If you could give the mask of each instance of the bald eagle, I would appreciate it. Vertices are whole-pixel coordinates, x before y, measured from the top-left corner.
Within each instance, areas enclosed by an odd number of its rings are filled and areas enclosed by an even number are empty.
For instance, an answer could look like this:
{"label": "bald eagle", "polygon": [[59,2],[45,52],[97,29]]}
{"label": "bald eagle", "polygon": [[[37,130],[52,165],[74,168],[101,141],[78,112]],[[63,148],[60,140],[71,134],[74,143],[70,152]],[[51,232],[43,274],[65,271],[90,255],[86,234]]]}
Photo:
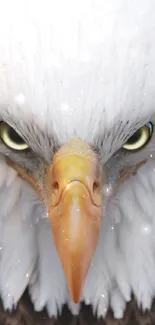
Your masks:
{"label": "bald eagle", "polygon": [[[133,314],[137,325],[144,321],[154,324],[151,308],[155,295],[155,135],[155,4],[154,0],[108,0],[7,0],[1,2],[0,19],[0,295],[2,303],[1,314],[3,324],[12,324],[16,318],[16,324],[53,324],[53,318],[58,319],[59,324],[80,319],[81,324],[96,324],[95,316],[103,324],[133,324]],[[67,311],[63,312],[65,304],[70,311],[70,317]],[[25,291],[28,293],[22,298]]]}

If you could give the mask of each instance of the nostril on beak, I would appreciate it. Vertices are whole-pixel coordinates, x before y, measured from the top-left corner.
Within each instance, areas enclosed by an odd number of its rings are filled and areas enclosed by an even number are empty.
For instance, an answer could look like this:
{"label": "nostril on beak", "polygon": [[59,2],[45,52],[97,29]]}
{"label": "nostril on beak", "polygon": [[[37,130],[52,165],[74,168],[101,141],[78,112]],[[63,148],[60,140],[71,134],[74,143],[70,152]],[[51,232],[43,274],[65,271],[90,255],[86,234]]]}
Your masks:
{"label": "nostril on beak", "polygon": [[52,190],[55,195],[57,195],[59,191],[59,185],[57,181],[55,181],[52,185]]}
{"label": "nostril on beak", "polygon": [[57,181],[54,181],[52,184],[51,188],[52,192],[52,206],[54,206],[59,202],[59,198],[60,194],[59,191],[59,185]]}
{"label": "nostril on beak", "polygon": [[93,200],[96,205],[99,206],[101,203],[101,187],[99,182],[95,181],[93,184],[92,192],[93,196]]}
{"label": "nostril on beak", "polygon": [[95,194],[99,192],[100,188],[99,182],[95,181],[93,184],[93,194]]}

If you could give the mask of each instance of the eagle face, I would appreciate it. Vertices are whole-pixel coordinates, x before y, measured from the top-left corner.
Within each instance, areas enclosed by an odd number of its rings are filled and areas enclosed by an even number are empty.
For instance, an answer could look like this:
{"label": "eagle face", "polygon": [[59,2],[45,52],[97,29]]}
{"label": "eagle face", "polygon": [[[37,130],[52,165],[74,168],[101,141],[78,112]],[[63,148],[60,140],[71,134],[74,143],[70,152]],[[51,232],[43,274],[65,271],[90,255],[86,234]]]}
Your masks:
{"label": "eagle face", "polygon": [[[154,272],[155,268],[154,251],[154,232],[155,148],[154,132],[155,118],[154,79],[155,49],[152,41],[154,34],[155,5],[153,0],[129,2],[110,0],[107,4],[100,1],[52,1],[14,1],[6,0],[0,15],[0,93],[0,196],[1,208],[0,231],[0,294],[6,309],[11,309],[16,306],[24,291],[28,287],[35,310],[39,311],[46,307],[50,316],[56,316],[66,302],[74,315],[78,313],[81,301],[91,305],[95,314],[104,317],[109,307],[113,309],[115,318],[122,318],[126,303],[130,300],[133,293],[143,310],[150,308],[155,294]],[[7,7],[11,6],[9,14]]]}

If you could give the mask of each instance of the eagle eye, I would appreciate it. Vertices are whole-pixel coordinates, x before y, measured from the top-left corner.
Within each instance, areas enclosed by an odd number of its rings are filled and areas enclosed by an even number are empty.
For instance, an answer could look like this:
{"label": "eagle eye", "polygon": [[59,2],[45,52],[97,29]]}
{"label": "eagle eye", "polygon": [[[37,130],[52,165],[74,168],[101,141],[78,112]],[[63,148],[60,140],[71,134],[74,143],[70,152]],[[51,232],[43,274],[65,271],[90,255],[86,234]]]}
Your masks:
{"label": "eagle eye", "polygon": [[18,133],[10,126],[6,123],[5,122],[1,122],[0,125],[0,136],[3,142],[10,148],[15,150],[22,151],[28,149],[28,146]]}
{"label": "eagle eye", "polygon": [[151,122],[149,122],[142,127],[137,130],[128,140],[124,145],[123,147],[125,150],[132,151],[139,150],[143,148],[149,140],[151,138],[153,131],[153,126]]}

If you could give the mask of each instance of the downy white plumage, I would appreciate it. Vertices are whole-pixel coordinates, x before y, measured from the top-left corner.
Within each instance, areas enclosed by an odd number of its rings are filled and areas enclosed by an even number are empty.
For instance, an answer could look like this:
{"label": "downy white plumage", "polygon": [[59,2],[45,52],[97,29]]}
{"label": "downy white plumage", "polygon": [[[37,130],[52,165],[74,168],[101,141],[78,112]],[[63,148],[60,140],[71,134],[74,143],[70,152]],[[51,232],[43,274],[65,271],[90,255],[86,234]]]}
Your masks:
{"label": "downy white plumage", "polygon": [[[69,294],[65,277],[53,240],[51,228],[47,215],[47,207],[42,204],[34,190],[7,164],[8,158],[24,166],[41,176],[42,159],[51,162],[54,150],[74,137],[80,137],[98,150],[101,163],[108,176],[106,202],[98,245],[87,276],[81,299],[87,304],[91,304],[98,316],[104,316],[108,308],[112,307],[116,318],[122,318],[126,304],[134,293],[138,303],[144,310],[150,307],[155,294],[155,241],[154,237],[155,225],[155,202],[154,198],[155,188],[155,138],[154,134],[143,150],[125,154],[121,148],[130,136],[147,122],[155,123],[155,44],[154,40],[155,30],[155,0],[137,0],[133,1],[111,0],[107,1],[99,0],[38,0],[7,0],[4,2],[0,1],[1,6],[0,15],[0,120],[6,122],[16,130],[28,144],[32,151],[32,156],[25,156],[19,152],[12,152],[1,140],[0,148],[0,292],[5,308],[11,309],[15,307],[24,291],[28,286],[34,308],[38,311],[46,307],[50,316],[56,316],[66,302],[73,313],[77,314],[81,305],[73,303]],[[121,184],[113,197],[109,196],[117,182],[122,169],[130,167],[144,160],[148,161],[138,169],[136,174],[131,176]]]}

